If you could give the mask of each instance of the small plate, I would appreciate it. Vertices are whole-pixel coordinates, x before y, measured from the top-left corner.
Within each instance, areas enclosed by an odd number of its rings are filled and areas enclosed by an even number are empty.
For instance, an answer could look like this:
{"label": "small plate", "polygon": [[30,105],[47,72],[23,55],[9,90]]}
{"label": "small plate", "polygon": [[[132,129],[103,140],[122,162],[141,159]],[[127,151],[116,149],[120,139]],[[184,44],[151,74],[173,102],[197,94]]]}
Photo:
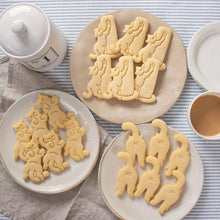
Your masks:
{"label": "small plate", "polygon": [[[198,200],[202,190],[204,174],[203,171],[203,165],[198,152],[191,142],[189,140],[189,148],[191,157],[189,166],[187,167],[185,175],[186,177],[186,181],[182,189],[182,192],[178,201],[167,211],[161,217],[158,211],[159,205],[155,206],[152,206],[146,203],[144,199],[144,193],[139,197],[129,197],[125,191],[122,196],[117,196],[116,193],[117,175],[125,161],[117,158],[117,152],[125,151],[125,144],[129,134],[129,132],[122,132],[113,140],[105,151],[99,165],[99,183],[102,195],[107,205],[116,216],[122,219],[130,220],[134,219],[143,220],[148,219],[161,220],[159,219],[168,220],[182,219],[191,210]],[[168,127],[168,133],[170,141],[170,149],[168,153],[166,161],[160,171],[161,175],[161,186],[168,183],[177,181],[174,177],[164,177],[165,167],[168,162],[170,154],[180,145],[173,138],[174,134],[180,133],[172,128]],[[147,150],[148,148],[150,139],[155,135],[157,129],[150,124],[146,124],[138,126],[139,130],[147,144]],[[148,163],[143,170],[136,162],[137,171],[140,177],[142,173],[147,171],[151,167]]]}
{"label": "small plate", "polygon": [[219,72],[220,68],[220,61],[219,63],[220,57],[220,21],[216,21],[211,23],[207,24],[197,32],[193,36],[189,44],[187,52],[187,57],[189,70],[192,76],[199,85],[205,89],[208,90],[220,92],[220,86],[219,88],[220,80],[220,76]]}
{"label": "small plate", "polygon": [[[99,133],[97,125],[90,111],[78,100],[69,94],[55,90],[40,90],[33,92],[26,95],[17,100],[8,110],[5,114],[0,125],[0,157],[6,170],[17,183],[30,190],[41,193],[50,194],[63,192],[75,187],[83,181],[91,172],[94,167],[98,157],[99,151]],[[50,95],[58,95],[60,106],[66,112],[73,112],[77,120],[81,126],[85,127],[86,131],[85,135],[83,137],[84,147],[90,151],[90,155],[83,160],[76,162],[70,157],[64,160],[69,161],[70,167],[63,172],[56,174],[50,171],[50,176],[46,178],[43,182],[36,184],[30,181],[23,181],[23,167],[25,163],[20,160],[15,161],[13,158],[13,149],[17,141],[15,136],[16,134],[12,127],[12,125],[17,123],[19,119],[23,119],[29,127],[30,125],[25,116],[29,111],[31,107],[35,105],[39,93]],[[63,131],[59,130],[59,134],[61,138],[66,139],[66,135],[64,129]]]}
{"label": "small plate", "polygon": [[[175,103],[179,97],[184,86],[187,74],[187,66],[185,49],[181,39],[175,30],[171,28],[169,25],[155,16],[140,10],[119,10],[108,14],[114,15],[118,32],[118,38],[122,38],[125,25],[130,24],[136,17],[141,16],[147,18],[149,21],[149,27],[148,34],[152,34],[157,30],[159,26],[164,26],[169,27],[172,29],[172,38],[164,61],[167,66],[166,71],[160,71],[158,77],[154,94],[157,96],[157,102],[149,104],[143,103],[136,100],[128,101],[120,101],[115,98],[109,100],[99,99],[95,97],[91,97],[90,99],[85,99],[82,95],[83,91],[87,91],[87,85],[91,78],[89,75],[89,67],[94,66],[94,61],[90,59],[89,54],[93,52],[93,47],[96,41],[94,34],[94,29],[98,27],[101,18],[97,18],[87,25],[81,32],[72,50],[70,65],[70,73],[73,86],[75,91],[82,102],[92,111],[100,117],[108,121],[120,124],[126,121],[131,121],[136,124],[148,122],[160,116],[169,110]],[[112,67],[116,65],[118,59],[114,59]]]}

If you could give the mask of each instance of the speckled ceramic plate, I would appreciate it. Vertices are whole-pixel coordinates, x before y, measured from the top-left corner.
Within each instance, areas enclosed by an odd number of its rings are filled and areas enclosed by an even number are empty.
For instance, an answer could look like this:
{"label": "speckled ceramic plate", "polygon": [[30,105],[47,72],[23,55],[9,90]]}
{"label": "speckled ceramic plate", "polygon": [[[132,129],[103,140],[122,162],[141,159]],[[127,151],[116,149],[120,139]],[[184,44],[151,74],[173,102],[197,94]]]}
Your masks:
{"label": "speckled ceramic plate", "polygon": [[[186,180],[181,192],[180,199],[162,216],[159,215],[158,209],[160,204],[156,206],[152,206],[146,203],[144,199],[144,193],[139,197],[129,197],[125,191],[122,196],[117,196],[116,193],[117,175],[125,161],[117,158],[117,153],[125,150],[125,144],[129,134],[129,132],[122,132],[112,141],[105,151],[99,165],[99,182],[101,193],[107,205],[116,216],[122,219],[131,220],[135,219],[142,220],[148,219],[161,220],[159,219],[168,220],[178,220],[183,218],[191,210],[198,200],[202,189],[204,176],[203,171],[203,165],[198,152],[191,142],[189,140],[189,147],[191,158],[185,174]],[[169,152],[168,152],[166,161],[160,171],[161,175],[161,186],[167,183],[176,182],[175,177],[165,177],[164,175],[165,167],[169,159],[170,154],[180,145],[173,138],[174,135],[179,132],[169,127],[168,129],[168,133],[171,145]],[[147,149],[150,139],[156,134],[154,133],[158,130],[150,124],[147,124],[138,126],[139,130],[147,144]],[[148,163],[145,168],[140,168],[136,161],[137,170],[139,178],[142,173],[147,171],[151,167]]]}
{"label": "speckled ceramic plate", "polygon": [[[93,47],[96,41],[93,30],[98,27],[101,18],[97,18],[87,25],[81,32],[73,47],[71,56],[70,67],[70,73],[73,86],[76,93],[83,103],[91,110],[103,119],[119,124],[129,120],[137,124],[148,122],[160,116],[166,112],[172,107],[179,97],[184,86],[187,74],[187,67],[185,49],[181,39],[175,30],[162,20],[155,16],[140,10],[121,10],[110,13],[110,14],[114,15],[118,32],[118,38],[122,38],[125,25],[130,24],[138,16],[146,17],[149,21],[149,27],[148,34],[152,34],[157,30],[159,26],[164,26],[172,28],[172,38],[164,61],[167,66],[166,71],[160,71],[158,77],[154,94],[158,97],[156,103],[148,104],[142,103],[136,100],[125,102],[127,101],[120,101],[115,98],[108,100],[99,99],[95,97],[88,99],[83,98],[82,93],[87,90],[87,85],[91,78],[89,75],[89,67],[94,65],[94,61],[90,59],[89,54],[93,52]],[[113,67],[117,64],[117,60],[114,60]]]}
{"label": "speckled ceramic plate", "polygon": [[[99,151],[99,131],[96,122],[88,109],[77,99],[69,94],[55,90],[39,90],[28,94],[19,99],[8,109],[3,118],[0,125],[0,157],[6,170],[17,183],[30,190],[41,193],[52,194],[66,191],[80,184],[90,173],[94,167],[98,157]],[[25,116],[29,111],[31,107],[35,105],[38,93],[50,95],[58,95],[61,108],[67,112],[74,112],[76,118],[80,125],[86,128],[86,132],[83,138],[84,147],[90,151],[90,155],[83,160],[76,162],[71,157],[67,157],[70,167],[63,172],[56,174],[50,171],[50,176],[46,178],[43,182],[36,184],[30,181],[23,181],[23,170],[24,162],[20,160],[15,161],[13,158],[13,149],[17,141],[15,135],[12,125],[17,123],[19,119],[23,119],[27,125],[31,126]],[[59,134],[61,138],[66,139],[66,135],[65,130],[59,130]]]}

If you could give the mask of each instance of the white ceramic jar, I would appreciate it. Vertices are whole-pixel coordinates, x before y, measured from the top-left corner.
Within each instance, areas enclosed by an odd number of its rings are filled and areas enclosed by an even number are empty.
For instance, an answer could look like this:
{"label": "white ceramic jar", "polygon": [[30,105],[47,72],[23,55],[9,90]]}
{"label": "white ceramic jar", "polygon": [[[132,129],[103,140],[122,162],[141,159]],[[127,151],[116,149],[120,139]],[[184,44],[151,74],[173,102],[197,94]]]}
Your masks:
{"label": "white ceramic jar", "polygon": [[40,8],[32,4],[24,3],[20,3],[13,5],[1,13],[0,18],[0,44],[2,51],[11,57],[15,59],[30,69],[40,72],[44,72],[52,70],[60,64],[64,58],[66,54],[67,48],[67,43],[65,35],[62,32],[47,16]]}

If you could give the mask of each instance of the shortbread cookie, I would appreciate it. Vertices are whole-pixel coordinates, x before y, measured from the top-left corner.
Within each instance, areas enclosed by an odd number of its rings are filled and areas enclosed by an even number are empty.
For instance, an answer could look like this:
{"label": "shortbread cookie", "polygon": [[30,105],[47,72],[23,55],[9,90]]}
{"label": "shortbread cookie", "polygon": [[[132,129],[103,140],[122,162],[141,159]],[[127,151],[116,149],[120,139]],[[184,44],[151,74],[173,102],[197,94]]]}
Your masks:
{"label": "shortbread cookie", "polygon": [[150,200],[153,196],[160,184],[160,176],[159,172],[160,168],[160,164],[159,160],[155,157],[151,156],[149,156],[146,158],[146,162],[152,164],[153,168],[150,170],[144,173],[143,173],[137,186],[137,188],[134,194],[134,196],[138,197],[139,196],[146,190],[146,192],[144,198],[147,203],[149,203]]}
{"label": "shortbread cookie", "polygon": [[174,170],[172,174],[174,176],[177,178],[177,182],[175,183],[167,184],[163,186],[160,190],[150,202],[151,205],[156,205],[161,202],[162,202],[161,207],[160,205],[159,211],[160,215],[164,215],[162,214],[169,209],[171,205],[172,205],[178,201],[181,191],[181,189],[185,182],[185,177],[183,173],[177,170]]}
{"label": "shortbread cookie", "polygon": [[20,120],[19,120],[17,124],[12,125],[16,133],[16,136],[17,142],[14,148],[13,149],[14,154],[14,158],[16,161],[19,157],[20,158],[25,161],[24,158],[24,152],[25,146],[26,146],[28,142],[30,142],[33,132],[33,130],[28,127],[22,119]]}
{"label": "shortbread cookie", "polygon": [[26,180],[29,178],[32,181],[36,183],[42,182],[45,178],[49,176],[49,172],[48,171],[44,171],[41,163],[42,159],[42,158],[45,154],[45,150],[43,149],[39,149],[37,153],[35,151],[35,154],[31,156],[29,156],[29,158],[27,162],[23,168],[23,174],[24,172],[23,179]]}
{"label": "shortbread cookie", "polygon": [[117,178],[117,185],[116,187],[118,196],[122,195],[124,191],[126,186],[127,186],[127,192],[130,197],[133,197],[138,176],[136,169],[136,167],[132,164],[134,163],[133,156],[127,152],[120,152],[117,154],[117,158],[126,160],[126,165],[123,165],[121,169],[119,170]]}
{"label": "shortbread cookie", "polygon": [[104,97],[107,98],[116,97],[117,99],[127,101],[132,100],[136,98],[138,94],[134,89],[134,67],[133,60],[131,56],[121,56],[115,68],[112,69],[112,73],[111,75],[113,78],[108,88],[108,96]]}
{"label": "shortbread cookie", "polygon": [[153,58],[150,58],[145,61],[141,67],[137,67],[136,69],[135,76],[136,74],[135,83],[135,89],[138,93],[137,99],[142,102],[147,103],[151,103],[156,101],[156,97],[153,93],[155,88],[159,70],[160,65],[158,60]]}
{"label": "shortbread cookie", "polygon": [[58,97],[55,95],[51,97],[42,94],[38,94],[38,99],[36,103],[36,106],[40,106],[38,107],[42,108],[43,112],[47,114],[49,118],[49,123],[52,127],[55,132],[57,132],[58,128],[65,128],[64,122],[67,120],[66,114],[61,110],[58,104]]}
{"label": "shortbread cookie", "polygon": [[130,25],[126,25],[124,30],[123,31],[125,35],[120,39],[118,41],[115,46],[111,46],[112,51],[115,53],[120,53],[125,56],[131,55],[129,56],[137,55],[141,48],[142,48],[145,41],[146,35],[148,30],[149,22],[146,18],[142,17],[136,17],[135,21],[133,21]]}
{"label": "shortbread cookie", "polygon": [[146,143],[143,138],[141,134],[140,136],[137,126],[134,123],[130,122],[124,122],[122,125],[122,129],[125,130],[129,130],[133,133],[130,135],[129,135],[128,139],[126,142],[126,150],[132,157],[133,162],[134,161],[136,156],[139,164],[142,168],[145,167],[146,148]]}
{"label": "shortbread cookie", "polygon": [[170,148],[170,143],[169,138],[167,134],[167,130],[168,130],[166,123],[162,120],[160,119],[156,119],[152,121],[152,125],[155,127],[157,127],[161,130],[158,132],[156,132],[156,135],[152,137],[149,144],[148,155],[154,156],[157,157],[160,162],[161,167],[163,164],[163,162],[166,158],[166,156]]}
{"label": "shortbread cookie", "polygon": [[108,91],[108,85],[110,84],[111,80],[111,59],[109,55],[101,55],[97,57],[97,61],[95,63],[94,67],[90,67],[89,70],[89,74],[92,78],[87,85],[87,92],[83,92],[83,94],[82,94],[84,98],[89,98],[93,95],[101,99],[102,98],[107,95]]}
{"label": "shortbread cookie", "polygon": [[161,26],[160,26],[156,32],[155,31],[153,35],[148,35],[148,37],[146,41],[147,45],[139,51],[138,56],[134,55],[133,58],[135,62],[146,62],[148,58],[153,58],[158,60],[160,65],[160,70],[164,70],[166,67],[166,66],[163,62],[166,55],[167,50],[169,45],[172,33],[171,29],[167,27]]}
{"label": "shortbread cookie", "polygon": [[39,138],[46,134],[50,132],[47,126],[48,117],[45,113],[41,114],[38,110],[33,107],[32,106],[28,114],[26,114],[26,118],[30,121],[31,126],[33,130],[33,134],[32,138],[37,142],[35,143],[39,143]]}
{"label": "shortbread cookie", "polygon": [[180,142],[181,146],[179,147],[171,154],[168,165],[166,166],[166,170],[165,174],[166,176],[170,176],[174,170],[177,170],[183,173],[184,174],[187,167],[189,163],[190,159],[188,147],[188,141],[186,137],[184,135],[180,134],[175,134],[174,137],[175,140],[179,142]]}
{"label": "shortbread cookie", "polygon": [[64,123],[67,129],[66,135],[67,133],[67,139],[66,144],[64,147],[64,157],[66,157],[69,155],[75,160],[81,160],[85,158],[85,157],[89,155],[89,151],[85,149],[84,148],[82,141],[82,136],[83,136],[85,132],[85,128],[84,127],[80,127],[73,114],[72,115],[68,121]]}
{"label": "shortbread cookie", "polygon": [[92,59],[96,59],[99,55],[105,54],[109,55],[113,58],[114,58],[120,55],[120,53],[116,53],[116,55],[111,49],[111,45],[115,45],[117,43],[118,39],[116,26],[114,16],[112,15],[106,15],[101,17],[100,22],[98,28],[97,28],[94,30],[95,38],[97,38],[97,41],[94,46],[94,54],[90,54],[90,58]]}
{"label": "shortbread cookie", "polygon": [[47,170],[48,168],[54,172],[58,173],[63,171],[65,168],[69,167],[69,163],[63,161],[62,150],[65,144],[65,142],[64,140],[60,140],[58,135],[52,130],[49,133],[40,138],[40,143],[42,146],[43,147],[47,149],[46,155],[44,156],[43,161],[43,166],[44,170]]}

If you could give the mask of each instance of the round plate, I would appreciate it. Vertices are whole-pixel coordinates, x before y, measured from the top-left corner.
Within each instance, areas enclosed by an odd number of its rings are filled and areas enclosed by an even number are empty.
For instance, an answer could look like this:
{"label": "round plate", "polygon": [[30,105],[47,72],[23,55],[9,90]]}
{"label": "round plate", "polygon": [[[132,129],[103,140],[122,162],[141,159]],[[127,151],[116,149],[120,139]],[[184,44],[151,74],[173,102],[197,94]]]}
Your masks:
{"label": "round plate", "polygon": [[[0,155],[4,166],[13,179],[22,186],[30,190],[37,192],[49,194],[63,192],[76,186],[82,182],[91,172],[96,162],[99,151],[99,133],[97,125],[91,113],[79,100],[68,94],[60,91],[52,90],[40,90],[28,94],[17,100],[8,110],[1,121],[0,128]],[[83,137],[84,147],[90,151],[90,155],[83,160],[76,162],[70,156],[65,159],[71,166],[64,171],[58,174],[51,172],[49,177],[48,177],[42,182],[38,184],[28,181],[23,181],[23,167],[25,163],[20,160],[15,161],[13,158],[13,149],[17,141],[15,136],[16,134],[12,127],[12,125],[17,123],[19,119],[23,119],[30,128],[30,125],[25,116],[29,111],[31,107],[35,105],[39,93],[50,95],[58,95],[60,106],[65,112],[73,112],[77,120],[81,126],[85,127],[86,131],[85,135]],[[64,130],[59,129],[59,134],[61,138],[66,139],[66,135]]]}
{"label": "round plate", "polygon": [[188,47],[187,54],[188,64],[189,70],[192,76],[197,82],[201,86],[205,89],[208,90],[216,91],[220,92],[220,86],[219,88],[220,80],[219,70],[220,68],[220,43],[219,45],[220,39],[220,21],[216,21],[206,25],[197,32],[195,33],[190,42]]}
{"label": "round plate", "polygon": [[[100,18],[95,19],[84,28],[80,34],[72,50],[70,65],[70,71],[72,83],[75,91],[83,103],[95,113],[102,118],[108,121],[121,124],[122,123],[129,120],[137,124],[148,122],[160,116],[169,110],[177,100],[181,93],[187,76],[187,69],[186,56],[184,46],[178,34],[166,23],[155,16],[139,10],[119,10],[108,14],[114,15],[118,32],[118,38],[122,38],[125,25],[130,24],[138,16],[146,17],[149,21],[149,27],[148,34],[152,34],[157,30],[159,26],[163,26],[170,27],[172,30],[172,38],[164,61],[167,66],[166,71],[160,71],[154,93],[157,98],[157,102],[150,104],[142,103],[136,100],[125,102],[127,101],[120,101],[115,98],[109,100],[99,99],[95,97],[91,97],[90,99],[85,99],[82,95],[83,91],[87,91],[87,85],[91,78],[89,75],[89,67],[94,66],[94,61],[89,58],[89,54],[93,52],[93,47],[96,41],[93,30],[99,26]],[[118,60],[114,60],[113,68]]]}
{"label": "round plate", "polygon": [[[165,220],[176,219],[182,219],[193,207],[196,203],[200,195],[203,184],[203,167],[201,159],[198,152],[191,142],[189,140],[189,147],[191,159],[185,173],[186,181],[182,189],[182,192],[178,201],[161,217],[158,210],[160,204],[156,206],[152,206],[146,203],[144,199],[144,193],[139,197],[129,197],[125,191],[122,196],[117,196],[116,193],[117,175],[125,161],[117,158],[117,152],[125,151],[125,144],[129,134],[129,132],[122,132],[113,140],[103,154],[99,167],[99,183],[102,195],[107,205],[115,215],[120,218],[128,220],[137,219],[141,220],[148,219],[152,219],[157,220],[161,219]],[[168,127],[168,133],[170,141],[170,149],[167,155],[167,158],[163,166],[160,171],[161,175],[161,186],[168,183],[177,181],[174,177],[164,177],[165,167],[168,162],[170,154],[180,145],[173,139],[173,135],[180,132]],[[148,148],[150,139],[155,135],[157,129],[150,124],[147,124],[138,126],[139,130],[146,142]],[[151,167],[148,163],[144,169],[140,168],[136,160],[137,171],[140,177],[141,173],[146,172]]]}

